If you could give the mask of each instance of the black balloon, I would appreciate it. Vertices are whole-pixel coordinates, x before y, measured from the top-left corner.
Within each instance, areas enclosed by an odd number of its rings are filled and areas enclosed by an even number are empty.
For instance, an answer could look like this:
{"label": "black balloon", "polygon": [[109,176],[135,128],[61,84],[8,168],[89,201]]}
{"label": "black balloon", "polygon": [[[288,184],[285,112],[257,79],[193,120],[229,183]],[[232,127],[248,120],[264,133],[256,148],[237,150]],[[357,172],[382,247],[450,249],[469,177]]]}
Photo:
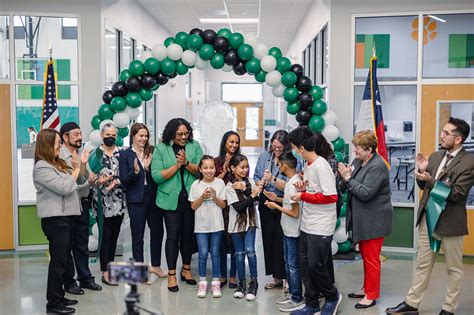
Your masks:
{"label": "black balloon", "polygon": [[123,97],[123,96],[127,95],[128,92],[125,84],[119,81],[117,82],[115,82],[112,86],[112,92],[114,95],[115,96],[119,96]]}
{"label": "black balloon", "polygon": [[217,35],[215,31],[210,29],[208,29],[204,31],[201,36],[202,36],[204,43],[211,44],[213,44],[213,42]]}
{"label": "black balloon", "polygon": [[241,61],[240,60],[237,64],[233,65],[233,70],[235,74],[240,75],[244,75],[246,72],[245,63]]}
{"label": "black balloon", "polygon": [[141,82],[144,88],[149,89],[150,89],[155,86],[155,85],[157,81],[152,75],[148,74],[143,74],[141,78]]}
{"label": "black balloon", "polygon": [[309,111],[305,110],[301,110],[296,114],[295,118],[296,120],[300,125],[301,126],[308,125],[309,122],[312,115],[313,114]]}
{"label": "black balloon", "polygon": [[308,93],[306,92],[304,92],[298,95],[298,100],[301,106],[301,109],[304,110],[308,110],[312,105],[314,100],[312,96]]}
{"label": "black balloon", "polygon": [[103,102],[107,104],[111,104],[110,103],[112,100],[114,96],[113,92],[111,90],[107,90],[103,93],[102,98]]}
{"label": "black balloon", "polygon": [[228,51],[229,47],[229,42],[227,38],[220,36],[218,37],[216,37],[213,43],[213,46],[216,51],[220,53],[225,53]]}
{"label": "black balloon", "polygon": [[304,74],[304,70],[302,66],[299,64],[293,64],[290,70],[290,71],[294,72],[297,76],[298,77],[302,76]]}
{"label": "black balloon", "polygon": [[173,73],[169,75],[168,74],[169,79],[172,79],[176,77],[177,75],[177,73],[173,72],[175,73]]}
{"label": "black balloon", "polygon": [[128,92],[135,92],[139,90],[140,86],[140,80],[136,77],[130,77],[126,82],[126,87]]}
{"label": "black balloon", "polygon": [[194,28],[188,33],[191,35],[195,34],[201,36],[202,36],[203,32],[200,28]]}
{"label": "black balloon", "polygon": [[306,76],[302,76],[298,77],[296,84],[297,89],[302,92],[306,92],[310,90],[312,86],[312,80]]}
{"label": "black balloon", "polygon": [[228,65],[233,66],[239,63],[239,59],[236,50],[232,49],[225,54],[225,63]]}
{"label": "black balloon", "polygon": [[168,81],[168,76],[164,74],[163,75],[160,71],[160,73],[156,74],[155,79],[156,79],[156,83],[160,85],[165,85]]}

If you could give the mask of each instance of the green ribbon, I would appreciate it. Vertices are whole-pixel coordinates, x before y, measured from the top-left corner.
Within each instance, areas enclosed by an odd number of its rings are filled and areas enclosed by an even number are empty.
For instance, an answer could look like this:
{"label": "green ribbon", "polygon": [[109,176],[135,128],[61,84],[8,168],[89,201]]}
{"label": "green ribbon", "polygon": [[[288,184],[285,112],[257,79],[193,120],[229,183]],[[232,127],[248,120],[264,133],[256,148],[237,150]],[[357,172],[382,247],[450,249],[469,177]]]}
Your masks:
{"label": "green ribbon", "polygon": [[437,181],[430,193],[426,208],[426,219],[428,234],[429,235],[430,247],[433,252],[439,252],[441,245],[441,241],[434,231],[436,227],[438,221],[441,214],[444,210],[446,206],[448,197],[450,193],[452,188],[440,181]]}
{"label": "green ribbon", "polygon": [[96,263],[98,260],[100,254],[100,250],[102,242],[103,228],[103,220],[104,222],[102,203],[102,195],[101,190],[99,185],[98,192],[98,200],[97,221],[99,233],[99,236],[98,245],[95,257],[91,259],[91,263]]}

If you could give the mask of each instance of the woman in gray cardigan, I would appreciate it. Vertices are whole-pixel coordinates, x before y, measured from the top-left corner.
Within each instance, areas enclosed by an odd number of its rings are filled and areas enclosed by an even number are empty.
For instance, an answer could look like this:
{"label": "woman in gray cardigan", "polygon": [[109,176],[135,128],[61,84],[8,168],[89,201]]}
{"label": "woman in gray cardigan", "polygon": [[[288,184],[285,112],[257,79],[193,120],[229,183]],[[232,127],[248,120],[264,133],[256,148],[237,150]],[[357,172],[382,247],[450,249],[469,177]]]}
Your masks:
{"label": "woman in gray cardigan", "polygon": [[64,297],[63,280],[71,247],[74,223],[81,212],[76,180],[80,172],[80,163],[76,153],[72,157],[72,168],[63,160],[59,156],[61,145],[60,133],[53,129],[43,129],[37,134],[35,153],[35,164],[33,170],[33,179],[37,192],[37,213],[41,221],[42,229],[49,242],[50,259],[48,272],[47,291],[46,295],[47,301],[46,309],[47,313],[72,313],[76,310],[67,306],[77,304],[77,300],[70,300]]}
{"label": "woman in gray cardigan", "polygon": [[380,295],[380,275],[381,271],[380,254],[384,237],[392,232],[393,210],[391,202],[389,172],[385,162],[376,151],[377,147],[377,139],[373,131],[365,130],[355,134],[352,140],[355,157],[351,167],[339,162],[338,168],[342,179],[340,188],[348,190],[346,226],[346,231],[352,231],[352,239],[354,243],[358,243],[364,266],[364,288],[359,292],[349,294],[349,298],[362,298],[354,307],[358,309],[364,309],[375,305]]}

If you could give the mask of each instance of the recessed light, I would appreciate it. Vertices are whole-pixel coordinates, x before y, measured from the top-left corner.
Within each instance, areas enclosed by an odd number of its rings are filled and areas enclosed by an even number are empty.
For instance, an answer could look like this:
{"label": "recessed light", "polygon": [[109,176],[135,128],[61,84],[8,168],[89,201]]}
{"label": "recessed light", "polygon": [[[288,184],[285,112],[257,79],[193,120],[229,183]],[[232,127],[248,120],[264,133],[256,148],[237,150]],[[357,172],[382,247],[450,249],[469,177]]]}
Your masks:
{"label": "recessed light", "polygon": [[258,18],[201,18],[198,20],[202,23],[209,24],[225,24],[229,23],[236,24],[256,24],[260,21],[259,20]]}

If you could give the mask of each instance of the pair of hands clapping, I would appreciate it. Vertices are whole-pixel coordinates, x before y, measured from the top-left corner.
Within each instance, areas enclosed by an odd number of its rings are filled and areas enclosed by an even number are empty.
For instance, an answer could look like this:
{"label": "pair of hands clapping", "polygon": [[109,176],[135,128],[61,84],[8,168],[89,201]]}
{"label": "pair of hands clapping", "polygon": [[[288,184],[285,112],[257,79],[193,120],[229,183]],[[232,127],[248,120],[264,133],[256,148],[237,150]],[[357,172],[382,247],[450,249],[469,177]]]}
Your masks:
{"label": "pair of hands clapping", "polygon": [[203,199],[204,200],[210,200],[215,198],[216,196],[216,190],[214,188],[210,187],[209,187],[207,188],[206,188],[201,196]]}
{"label": "pair of hands clapping", "polygon": [[83,165],[87,164],[90,152],[89,152],[86,150],[82,150],[80,157],[79,156],[76,150],[75,149],[72,153],[71,162],[73,169],[78,169]]}
{"label": "pair of hands clapping", "polygon": [[[151,153],[144,157],[143,164],[144,169],[148,171],[151,163],[152,158]],[[138,163],[138,158],[135,158],[134,161],[134,173],[137,174],[140,172],[139,161]]]}
{"label": "pair of hands clapping", "polygon": [[[232,189],[244,191],[246,188],[245,182],[241,181],[240,181],[232,183]],[[255,198],[261,193],[263,189],[263,185],[259,184],[261,185],[256,185],[252,191],[251,196],[253,198]]]}
{"label": "pair of hands clapping", "polygon": [[181,149],[178,152],[177,156],[176,154],[177,164],[177,165],[182,166],[186,166],[187,162],[186,158],[186,154],[185,150]]}

